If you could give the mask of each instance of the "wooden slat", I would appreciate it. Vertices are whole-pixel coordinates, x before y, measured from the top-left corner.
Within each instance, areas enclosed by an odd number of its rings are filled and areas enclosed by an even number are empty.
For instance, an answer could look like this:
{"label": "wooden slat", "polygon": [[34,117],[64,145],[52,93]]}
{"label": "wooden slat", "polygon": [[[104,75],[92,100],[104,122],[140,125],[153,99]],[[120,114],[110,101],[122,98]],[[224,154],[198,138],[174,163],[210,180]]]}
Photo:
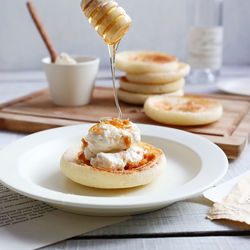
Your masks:
{"label": "wooden slat", "polygon": [[[113,94],[111,89],[107,88],[97,88],[95,92],[91,104],[81,107],[59,107],[53,104],[48,92],[44,91],[41,91],[33,97],[29,94],[29,99],[19,102],[14,101],[14,104],[9,103],[9,105],[2,109],[4,111],[19,114],[24,114],[34,116],[38,116],[76,120],[95,122],[99,120],[100,116],[116,116],[117,112],[113,100]],[[184,129],[188,131],[202,134],[219,135],[224,136],[232,133],[237,125],[245,114],[249,109],[249,102],[241,100],[238,101],[232,105],[230,100],[226,99],[221,99],[220,101],[224,107],[224,116],[217,122],[213,124],[201,126],[185,127]],[[123,111],[124,117],[128,117],[135,122],[140,123],[159,124],[146,117],[143,111],[142,107],[121,103],[121,106]]]}
{"label": "wooden slat", "polygon": [[59,119],[42,117],[33,117],[30,120],[30,116],[24,115],[18,115],[10,113],[0,112],[0,129],[4,130],[7,126],[9,131],[13,131],[27,133],[31,133],[61,126],[76,125],[84,122],[80,121],[71,121],[63,119]]}
{"label": "wooden slat", "polygon": [[73,239],[71,240],[62,242],[48,247],[42,248],[48,250],[57,249],[72,250],[70,249],[99,250],[129,250],[141,250],[139,249],[148,250],[159,250],[163,249],[174,250],[202,249],[211,249],[244,250],[249,249],[249,244],[250,236],[243,236],[239,237],[235,236],[236,237],[184,237],[150,238],[126,239],[110,239],[88,240]]}
{"label": "wooden slat", "polygon": [[202,135],[206,138],[210,140],[220,147],[226,154],[229,159],[235,159],[239,158],[246,148],[248,144],[248,139],[246,135],[244,137],[242,136],[234,136],[222,137],[207,135]]}
{"label": "wooden slat", "polygon": [[228,234],[231,232],[248,232],[250,235],[250,226],[243,224],[239,224],[228,221],[211,221],[205,218],[212,204],[212,202],[200,197],[178,202],[170,206],[160,210],[146,214],[133,216],[133,218],[121,223],[100,229],[86,234],[87,235],[93,238],[101,236],[113,236],[126,235],[127,237],[131,236],[150,235],[184,235],[200,234],[201,235],[211,234],[215,232],[222,234]]}
{"label": "wooden slat", "polygon": [[2,109],[11,105],[14,105],[18,103],[22,103],[22,102],[30,100],[31,98],[35,98],[35,97],[43,95],[48,93],[48,90],[43,90],[35,92],[29,94],[22,97],[17,98],[13,100],[11,100],[7,102],[1,103],[0,105],[0,109]]}

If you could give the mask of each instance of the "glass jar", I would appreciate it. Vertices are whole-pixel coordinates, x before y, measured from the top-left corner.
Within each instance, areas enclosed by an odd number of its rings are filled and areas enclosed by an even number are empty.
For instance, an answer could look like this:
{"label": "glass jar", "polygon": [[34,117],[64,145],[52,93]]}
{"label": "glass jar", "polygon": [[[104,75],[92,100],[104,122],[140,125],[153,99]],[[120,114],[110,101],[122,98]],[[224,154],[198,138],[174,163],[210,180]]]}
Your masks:
{"label": "glass jar", "polygon": [[188,33],[188,62],[191,67],[191,72],[188,78],[188,82],[193,83],[208,83],[215,82],[219,75],[222,64],[223,36],[223,27],[222,23],[223,15],[223,0],[189,0],[188,3],[188,13],[190,21],[188,22],[191,24]]}

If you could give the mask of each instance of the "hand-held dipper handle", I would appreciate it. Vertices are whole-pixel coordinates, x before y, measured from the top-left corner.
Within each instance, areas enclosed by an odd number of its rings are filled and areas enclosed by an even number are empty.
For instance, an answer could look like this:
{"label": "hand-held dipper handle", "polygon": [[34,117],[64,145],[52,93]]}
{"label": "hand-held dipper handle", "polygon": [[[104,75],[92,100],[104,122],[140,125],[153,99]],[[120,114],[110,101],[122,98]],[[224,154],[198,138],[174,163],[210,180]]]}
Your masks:
{"label": "hand-held dipper handle", "polygon": [[47,34],[45,29],[39,16],[32,2],[27,2],[27,6],[31,16],[42,38],[49,52],[51,58],[51,62],[55,62],[57,55],[57,53]]}

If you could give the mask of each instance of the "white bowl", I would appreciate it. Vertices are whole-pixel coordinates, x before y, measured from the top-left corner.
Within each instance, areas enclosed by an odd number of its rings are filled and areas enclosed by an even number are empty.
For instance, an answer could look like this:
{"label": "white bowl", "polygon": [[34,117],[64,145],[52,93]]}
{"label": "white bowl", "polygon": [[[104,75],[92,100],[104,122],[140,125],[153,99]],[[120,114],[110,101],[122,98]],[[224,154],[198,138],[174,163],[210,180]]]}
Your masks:
{"label": "white bowl", "polygon": [[87,104],[90,102],[95,81],[98,70],[100,59],[95,57],[94,57],[72,56],[77,62],[77,64],[71,65],[64,65],[52,63],[49,57],[43,58],[42,61],[43,66],[49,85],[50,91],[52,98],[53,102],[57,105],[64,106],[79,106]]}
{"label": "white bowl", "polygon": [[[0,182],[9,188],[19,193],[35,199],[43,201],[63,210],[80,214],[104,216],[117,216],[149,212],[169,205],[177,201],[189,198],[199,194],[210,187],[216,184],[226,173],[228,166],[228,161],[224,153],[220,148],[210,141],[200,136],[180,130],[159,126],[138,124],[142,134],[142,140],[155,146],[162,149],[166,156],[167,162],[165,172],[150,184],[144,186],[122,190],[114,190],[90,188],[73,182],[64,176],[60,170],[60,158],[67,148],[79,144],[82,136],[87,134],[89,129],[94,125],[90,123],[73,126],[68,126],[47,130],[29,135],[0,150],[0,158],[5,166],[0,168]],[[15,151],[15,157],[12,156]]]}

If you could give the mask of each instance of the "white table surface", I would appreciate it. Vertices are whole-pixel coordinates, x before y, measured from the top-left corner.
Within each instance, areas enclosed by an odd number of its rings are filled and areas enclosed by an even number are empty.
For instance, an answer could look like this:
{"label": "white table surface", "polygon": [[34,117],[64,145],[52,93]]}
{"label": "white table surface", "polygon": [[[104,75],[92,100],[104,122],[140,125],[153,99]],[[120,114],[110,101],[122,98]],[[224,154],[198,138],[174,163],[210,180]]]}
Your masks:
{"label": "white table surface", "polygon": [[[127,221],[100,229],[62,242],[43,249],[121,249],[129,249],[133,250],[138,249],[237,249],[250,249],[250,228],[245,226],[226,221],[215,222],[205,219],[206,216],[212,203],[201,196],[178,202],[166,208],[151,213],[134,216]],[[0,103],[32,92],[47,87],[47,84],[43,72],[10,72],[0,73]],[[241,158],[236,160],[230,161],[228,172],[221,182],[228,180],[250,169],[250,147],[248,146]],[[222,79],[250,76],[250,67],[228,67],[223,69],[222,74]],[[219,93],[215,84],[186,85],[185,92],[210,93]],[[24,136],[23,134],[12,132],[0,131],[0,148]],[[99,86],[111,86],[110,74],[109,71],[100,71],[96,84]]]}

